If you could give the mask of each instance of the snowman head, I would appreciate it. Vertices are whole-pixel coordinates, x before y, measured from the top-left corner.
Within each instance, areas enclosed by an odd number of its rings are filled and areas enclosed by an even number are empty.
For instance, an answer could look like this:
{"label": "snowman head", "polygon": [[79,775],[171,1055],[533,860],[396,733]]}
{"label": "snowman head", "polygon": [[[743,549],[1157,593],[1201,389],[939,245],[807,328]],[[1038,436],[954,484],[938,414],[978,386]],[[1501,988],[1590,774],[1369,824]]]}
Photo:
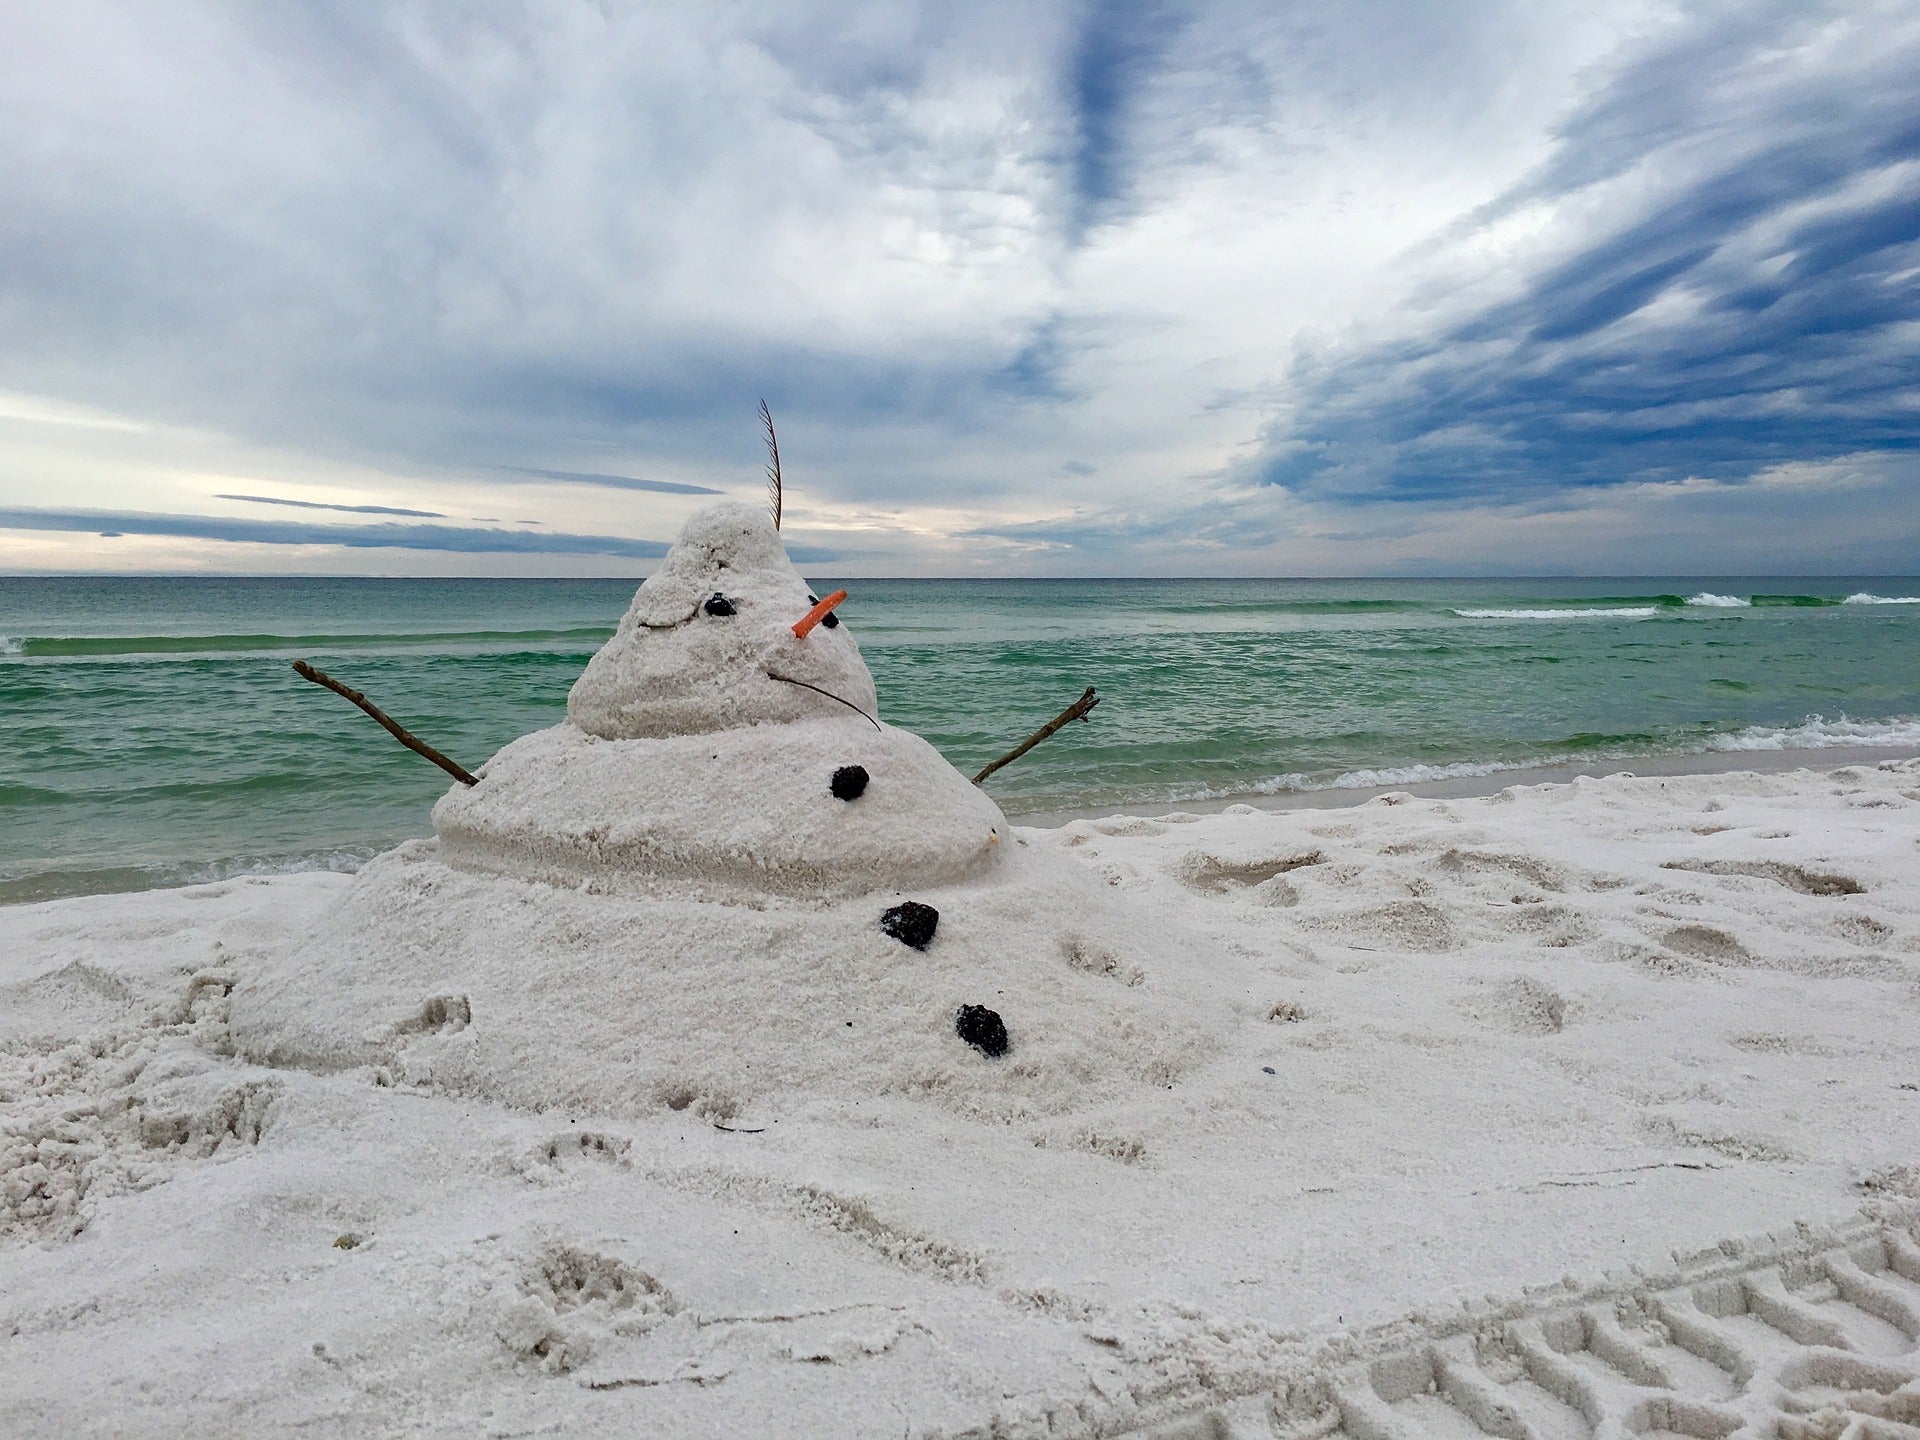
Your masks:
{"label": "snowman head", "polygon": [[877,701],[871,676],[846,626],[821,624],[800,637],[793,628],[814,605],[814,595],[790,562],[769,516],[758,507],[724,502],[692,516],[658,571],[642,584],[612,639],[594,656],[569,694],[568,717],[581,728],[604,739],[657,738],[858,712],[877,717]]}

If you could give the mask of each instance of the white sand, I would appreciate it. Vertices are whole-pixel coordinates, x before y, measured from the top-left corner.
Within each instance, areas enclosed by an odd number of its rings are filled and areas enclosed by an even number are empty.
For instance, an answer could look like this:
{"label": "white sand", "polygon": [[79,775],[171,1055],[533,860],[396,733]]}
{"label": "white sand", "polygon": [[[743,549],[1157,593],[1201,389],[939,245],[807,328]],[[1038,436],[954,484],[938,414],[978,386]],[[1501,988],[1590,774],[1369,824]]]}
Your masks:
{"label": "white sand", "polygon": [[[754,1133],[720,1129],[690,1108],[543,1113],[370,1066],[325,1075],[230,1058],[227,990],[273,970],[354,882],[333,874],[0,910],[0,1017],[5,1017],[0,1434],[1287,1435],[1397,1414],[1405,1433],[1472,1433],[1460,1404],[1510,1393],[1522,1412],[1553,1404],[1502,1355],[1547,1317],[1575,1370],[1614,1376],[1565,1327],[1577,1299],[1634,1323],[1665,1316],[1670,1335],[1696,1292],[1723,1310],[1767,1310],[1773,1261],[1794,1287],[1769,1323],[1754,1313],[1700,1319],[1760,1376],[1744,1387],[1672,1346],[1666,1365],[1683,1395],[1732,1414],[1812,1383],[1782,1329],[1804,1309],[1881,1368],[1853,1377],[1898,1392],[1915,1374],[1920,1159],[1920,762],[1839,771],[1584,781],[1481,798],[1021,831],[1031,846],[1063,850],[1166,929],[1204,947],[1156,946],[1151,975],[1098,975],[1118,992],[1175,999],[1204,1027],[1207,1058],[1165,1090],[1138,1091],[1088,1115],[985,1122],[912,1096],[841,1092]],[[439,1059],[495,1018],[477,1006],[465,1027],[422,1021],[400,1053]],[[1905,1331],[1833,1296],[1847,1257]]]}
{"label": "white sand", "polygon": [[[1920,1400],[1920,760],[1785,774],[1587,779],[1460,800],[1389,794],[1344,811],[1181,813],[1021,831],[922,742],[879,721],[866,668],[845,628],[792,633],[809,599],[763,516],[728,506],[700,515],[574,690],[566,723],[510,745],[435,808],[436,840],[408,843],[353,876],[305,875],[0,910],[0,1435],[1181,1436],[1775,1434],[1913,1438]],[[940,912],[922,949],[882,932],[881,912],[909,897]],[[976,1004],[1005,1020],[1005,1054],[967,1044],[955,1019]],[[869,773],[857,799],[834,795],[828,777],[854,763]]]}

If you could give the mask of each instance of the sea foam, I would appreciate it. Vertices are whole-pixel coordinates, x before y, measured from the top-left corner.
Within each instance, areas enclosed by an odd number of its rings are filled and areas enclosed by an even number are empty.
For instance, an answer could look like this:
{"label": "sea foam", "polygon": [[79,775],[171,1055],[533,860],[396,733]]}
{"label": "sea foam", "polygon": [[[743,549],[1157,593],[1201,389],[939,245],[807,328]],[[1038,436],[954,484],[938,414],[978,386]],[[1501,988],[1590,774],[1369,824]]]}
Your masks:
{"label": "sea foam", "polygon": [[1631,606],[1627,607],[1594,607],[1539,609],[1457,608],[1450,612],[1461,618],[1509,620],[1558,620],[1584,618],[1638,619],[1652,618],[1660,614],[1661,606]]}
{"label": "sea foam", "polygon": [[1203,788],[1179,793],[1174,799],[1200,801],[1232,798],[1245,795],[1275,795],[1332,790],[1374,789],[1490,775],[1510,771],[1568,763],[1570,756],[1552,756],[1513,760],[1465,761],[1436,764],[1419,763],[1403,766],[1357,769],[1325,779],[1294,771],[1250,784]]}
{"label": "sea foam", "polygon": [[1883,721],[1854,721],[1842,714],[1831,721],[1814,714],[1795,726],[1753,726],[1709,738],[1706,746],[1713,751],[1761,751],[1829,748],[1846,746],[1879,747],[1920,746],[1920,717],[1898,717]]}
{"label": "sea foam", "polygon": [[1717,608],[1751,608],[1751,601],[1746,598],[1704,591],[1687,599],[1686,604],[1692,607]]}
{"label": "sea foam", "polygon": [[1920,596],[1910,596],[1888,597],[1875,595],[1867,592],[1859,592],[1846,597],[1842,603],[1852,605],[1907,605],[1920,604]]}

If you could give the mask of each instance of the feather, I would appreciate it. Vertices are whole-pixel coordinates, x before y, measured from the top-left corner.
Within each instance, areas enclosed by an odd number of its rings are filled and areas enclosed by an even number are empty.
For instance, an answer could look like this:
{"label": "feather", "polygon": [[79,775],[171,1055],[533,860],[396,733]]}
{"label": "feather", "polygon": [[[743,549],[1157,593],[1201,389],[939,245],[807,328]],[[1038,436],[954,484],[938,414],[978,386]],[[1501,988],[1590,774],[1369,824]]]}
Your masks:
{"label": "feather", "polygon": [[759,407],[759,414],[765,433],[765,439],[770,459],[766,469],[768,480],[768,499],[776,531],[781,527],[783,501],[783,486],[777,438],[771,411],[763,398]]}

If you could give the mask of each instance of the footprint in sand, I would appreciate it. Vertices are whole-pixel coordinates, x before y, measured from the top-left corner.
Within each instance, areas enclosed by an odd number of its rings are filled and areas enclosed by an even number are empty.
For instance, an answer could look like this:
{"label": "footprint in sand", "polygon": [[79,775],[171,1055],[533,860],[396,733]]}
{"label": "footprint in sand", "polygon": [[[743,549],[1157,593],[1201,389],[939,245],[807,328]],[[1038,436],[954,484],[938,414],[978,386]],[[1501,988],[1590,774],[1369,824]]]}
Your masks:
{"label": "footprint in sand", "polygon": [[[174,1005],[92,1033],[49,1054],[33,1043],[0,1049],[0,1096],[9,1102],[0,1135],[0,1238],[30,1237],[45,1242],[71,1241],[87,1230],[102,1200],[162,1185],[193,1163],[240,1158],[257,1147],[273,1123],[283,1087],[277,1078],[230,1064],[226,1020],[231,978],[218,971],[195,973]],[[117,986],[71,965],[33,983],[41,999],[91,996],[122,1008]]]}
{"label": "footprint in sand", "polygon": [[1145,1142],[1135,1137],[1086,1125],[1066,1127],[1055,1127],[1037,1130],[1029,1134],[1029,1141],[1035,1148],[1076,1150],[1125,1164],[1138,1164],[1145,1160],[1147,1153]]}
{"label": "footprint in sand", "polygon": [[521,1263],[517,1280],[505,1296],[494,1324],[495,1334],[509,1350],[551,1373],[564,1374],[578,1369],[610,1341],[640,1338],[679,1310],[678,1302],[652,1275],[620,1258],[550,1238],[534,1246]]}
{"label": "footprint in sand", "polygon": [[1354,945],[1358,948],[1379,948],[1431,953],[1457,949],[1463,942],[1446,909],[1423,900],[1408,900],[1307,918],[1303,923],[1337,937],[1337,943]]}
{"label": "footprint in sand", "polygon": [[1755,963],[1753,956],[1733,935],[1713,927],[1695,924],[1686,924],[1669,928],[1662,937],[1662,943],[1668,948],[1684,956],[1723,965],[1751,965]]}
{"label": "footprint in sand", "polygon": [[505,1154],[500,1161],[503,1169],[533,1184],[552,1185],[568,1180],[587,1165],[605,1165],[620,1169],[631,1169],[631,1138],[606,1131],[579,1129],[561,1131],[527,1149]]}
{"label": "footprint in sand", "polygon": [[1503,881],[1518,878],[1542,891],[1559,892],[1568,888],[1566,872],[1561,868],[1524,855],[1468,851],[1455,848],[1444,851],[1433,863],[1436,870],[1459,879],[1490,877]]}
{"label": "footprint in sand", "polygon": [[472,1012],[468,997],[461,995],[432,996],[423,1002],[417,1012],[392,1026],[389,1033],[393,1039],[416,1034],[453,1034],[465,1029],[472,1022]]}
{"label": "footprint in sand", "polygon": [[1489,1028],[1520,1036],[1534,1037],[1558,1034],[1564,1029],[1568,1011],[1566,999],[1550,988],[1526,976],[1516,976],[1505,980],[1482,982],[1474,995],[1455,1004],[1464,1018]]}
{"label": "footprint in sand", "polygon": [[1515,936],[1532,939],[1534,944],[1544,948],[1569,948],[1593,939],[1597,932],[1593,924],[1578,912],[1562,905],[1532,902],[1526,897],[1515,897],[1511,908],[1496,912],[1499,923]]}
{"label": "footprint in sand", "polygon": [[1323,864],[1326,858],[1322,851],[1313,849],[1259,859],[1236,861],[1201,852],[1193,852],[1182,859],[1174,869],[1175,876],[1188,886],[1202,893],[1219,894],[1259,886],[1281,875],[1303,868]]}
{"label": "footprint in sand", "polygon": [[1848,915],[1835,920],[1832,924],[1832,930],[1840,938],[1850,943],[1865,947],[1884,945],[1895,933],[1894,928],[1868,915]]}
{"label": "footprint in sand", "polygon": [[1114,980],[1126,986],[1137,986],[1145,980],[1145,972],[1110,949],[1077,933],[1067,933],[1059,942],[1060,957],[1073,969]]}
{"label": "footprint in sand", "polygon": [[1777,861],[1707,860],[1681,860],[1662,863],[1662,869],[1717,875],[1760,878],[1772,881],[1803,895],[1829,897],[1865,894],[1865,887],[1850,877],[1833,873],[1813,871],[1797,865]]}

